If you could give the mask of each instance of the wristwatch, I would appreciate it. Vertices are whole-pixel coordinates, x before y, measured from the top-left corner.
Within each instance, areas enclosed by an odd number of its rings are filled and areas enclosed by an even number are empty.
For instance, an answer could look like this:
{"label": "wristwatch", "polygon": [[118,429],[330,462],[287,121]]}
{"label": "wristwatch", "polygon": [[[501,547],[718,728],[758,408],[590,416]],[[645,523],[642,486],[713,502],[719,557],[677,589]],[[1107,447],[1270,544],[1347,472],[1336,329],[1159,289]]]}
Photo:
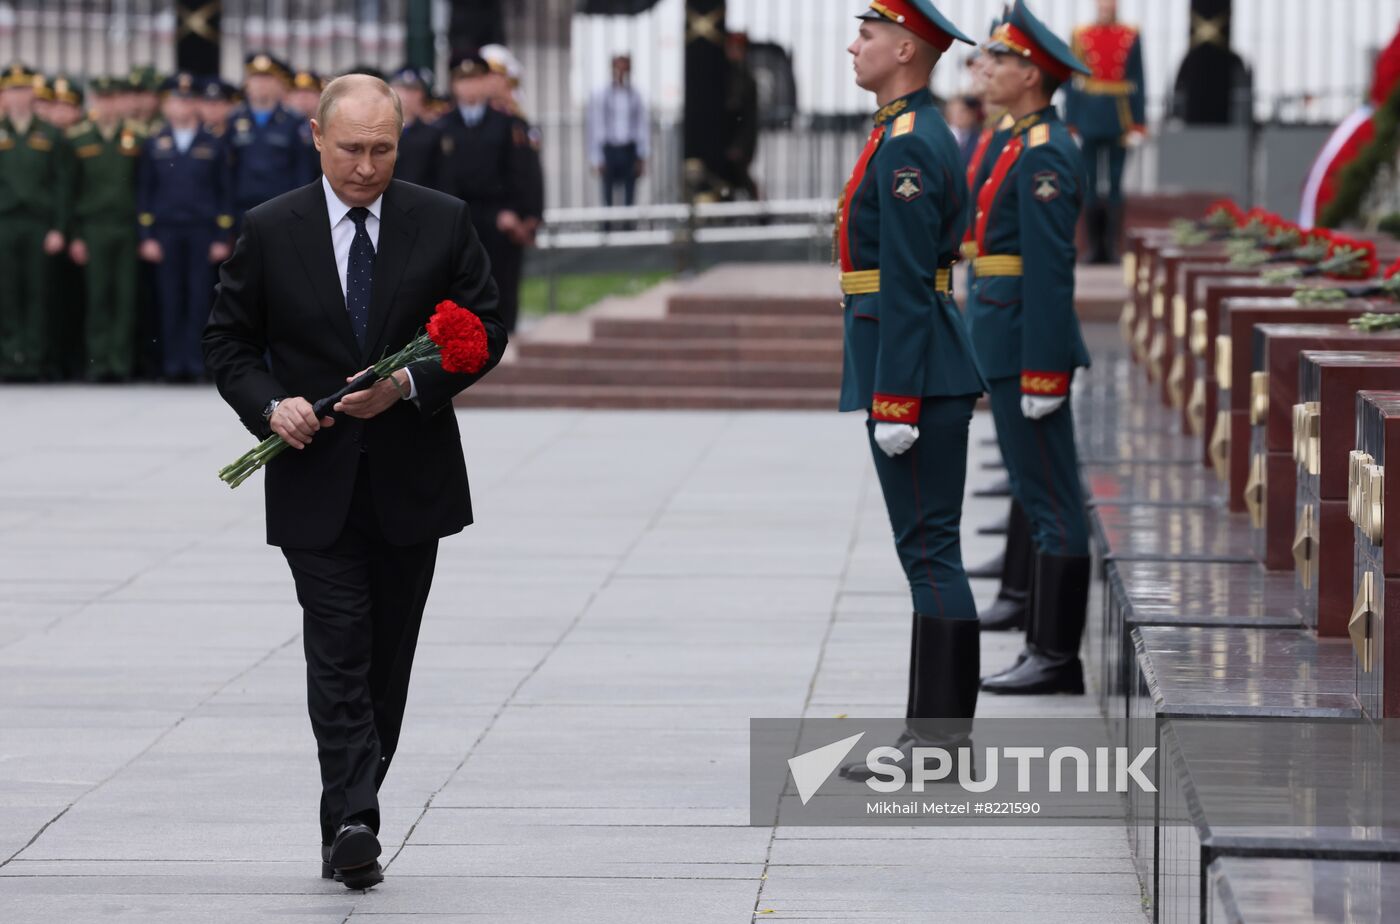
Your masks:
{"label": "wristwatch", "polygon": [[262,415],[265,421],[268,422],[283,399],[272,399],[263,410]]}

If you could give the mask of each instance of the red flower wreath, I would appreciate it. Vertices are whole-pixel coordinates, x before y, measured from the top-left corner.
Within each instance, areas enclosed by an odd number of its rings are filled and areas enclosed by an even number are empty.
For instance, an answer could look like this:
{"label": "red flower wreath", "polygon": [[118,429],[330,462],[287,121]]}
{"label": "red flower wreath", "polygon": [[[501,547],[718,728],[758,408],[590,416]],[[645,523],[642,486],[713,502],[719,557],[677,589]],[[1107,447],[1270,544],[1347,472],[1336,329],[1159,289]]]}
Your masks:
{"label": "red flower wreath", "polygon": [[439,346],[443,369],[450,373],[475,374],[483,368],[489,359],[489,346],[484,327],[479,317],[472,312],[450,300],[444,300],[435,307],[435,312],[427,325],[427,332],[432,341]]}

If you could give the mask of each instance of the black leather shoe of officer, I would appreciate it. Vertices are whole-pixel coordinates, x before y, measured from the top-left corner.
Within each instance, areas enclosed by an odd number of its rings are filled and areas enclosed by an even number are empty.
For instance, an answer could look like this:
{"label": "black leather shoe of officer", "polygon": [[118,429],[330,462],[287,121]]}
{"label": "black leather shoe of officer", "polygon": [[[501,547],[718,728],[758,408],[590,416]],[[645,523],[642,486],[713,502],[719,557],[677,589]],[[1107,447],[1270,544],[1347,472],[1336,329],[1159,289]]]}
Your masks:
{"label": "black leather shoe of officer", "polygon": [[[912,749],[916,747],[945,747],[957,759],[957,748],[968,745],[978,696],[980,659],[980,630],[976,620],[929,617],[915,613],[914,622],[910,697],[906,712],[906,730],[894,745],[903,755],[896,762],[908,770]],[[845,764],[839,772],[844,779],[860,782],[875,777],[865,760]],[[956,765],[950,781],[957,779]]]}
{"label": "black leather shoe of officer", "polygon": [[328,861],[336,876],[349,889],[366,889],[383,881],[383,873],[377,860],[381,853],[381,846],[373,830],[367,824],[351,821],[341,826],[328,852]]}
{"label": "black leather shoe of officer", "polygon": [[1037,556],[1036,577],[1031,631],[1028,635],[1028,655],[1009,670],[983,680],[981,688],[990,693],[1009,695],[1081,694],[1085,692],[1082,664],[1078,654],[1085,624],[1090,576],[1090,561],[1088,557],[1042,555]]}

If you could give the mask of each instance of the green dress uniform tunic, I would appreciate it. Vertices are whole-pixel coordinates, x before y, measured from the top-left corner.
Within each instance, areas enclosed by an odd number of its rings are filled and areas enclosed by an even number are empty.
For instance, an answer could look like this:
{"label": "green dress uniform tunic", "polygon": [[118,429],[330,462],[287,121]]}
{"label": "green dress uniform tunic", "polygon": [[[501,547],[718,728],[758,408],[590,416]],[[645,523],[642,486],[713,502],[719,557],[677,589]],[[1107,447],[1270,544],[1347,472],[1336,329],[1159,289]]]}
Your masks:
{"label": "green dress uniform tunic", "polygon": [[[902,562],[917,613],[947,618],[976,619],[976,611],[961,561],[960,524],[970,418],[976,400],[986,390],[965,325],[952,295],[951,270],[963,238],[969,198],[955,140],[927,90],[921,90],[881,108],[868,143],[847,186],[840,211],[838,242],[845,300],[845,348],[840,410],[867,412],[873,454]],[[881,421],[917,425],[920,437],[912,449],[891,459],[873,443],[874,426]]]}
{"label": "green dress uniform tunic", "polygon": [[1043,553],[1067,556],[1088,555],[1088,532],[1074,442],[1072,415],[1068,405],[1040,420],[1026,419],[1021,409],[1021,396],[1068,397],[1073,369],[1091,364],[1074,309],[1075,232],[1086,184],[1084,167],[1074,140],[1052,106],[1019,120],[980,193],[974,227],[977,253],[967,315],[979,361],[990,384],[992,407],[1014,493],[1030,517],[1035,547]]}
{"label": "green dress uniform tunic", "polygon": [[132,376],[137,322],[137,231],[136,178],[144,138],[136,124],[128,122],[117,124],[108,135],[93,121],[83,121],[68,131],[68,138],[74,156],[72,238],[87,244],[85,340],[88,378],[94,380],[126,379]]}
{"label": "green dress uniform tunic", "polygon": [[0,118],[0,376],[30,378],[39,375],[47,350],[46,308],[49,291],[51,258],[42,250],[46,233],[66,227],[68,160],[66,144],[59,130],[35,117],[22,129],[7,118]]}

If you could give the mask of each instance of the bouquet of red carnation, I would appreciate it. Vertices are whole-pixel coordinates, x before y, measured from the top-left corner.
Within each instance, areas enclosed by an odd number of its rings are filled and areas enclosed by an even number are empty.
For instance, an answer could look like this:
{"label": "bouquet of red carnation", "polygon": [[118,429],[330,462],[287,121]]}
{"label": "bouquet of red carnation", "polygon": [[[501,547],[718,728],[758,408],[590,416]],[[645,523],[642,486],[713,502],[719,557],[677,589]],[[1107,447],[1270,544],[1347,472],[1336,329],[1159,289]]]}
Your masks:
{"label": "bouquet of red carnation", "polygon": [[1372,242],[1360,240],[1335,234],[1325,260],[1317,266],[1319,271],[1335,279],[1369,279],[1379,275],[1380,268],[1376,245]]}
{"label": "bouquet of red carnation", "polygon": [[1247,223],[1247,216],[1234,201],[1226,199],[1214,201],[1207,210],[1205,223],[1208,227],[1219,230],[1233,230]]}
{"label": "bouquet of red carnation", "polygon": [[[325,417],[338,402],[347,395],[367,389],[401,369],[423,361],[438,360],[447,373],[474,374],[484,368],[489,358],[489,345],[483,324],[477,315],[452,301],[446,300],[439,303],[425,329],[400,351],[381,360],[334,394],[315,402],[313,411],[318,419]],[[219,472],[220,479],[234,489],[285,450],[289,444],[275,434]]]}

